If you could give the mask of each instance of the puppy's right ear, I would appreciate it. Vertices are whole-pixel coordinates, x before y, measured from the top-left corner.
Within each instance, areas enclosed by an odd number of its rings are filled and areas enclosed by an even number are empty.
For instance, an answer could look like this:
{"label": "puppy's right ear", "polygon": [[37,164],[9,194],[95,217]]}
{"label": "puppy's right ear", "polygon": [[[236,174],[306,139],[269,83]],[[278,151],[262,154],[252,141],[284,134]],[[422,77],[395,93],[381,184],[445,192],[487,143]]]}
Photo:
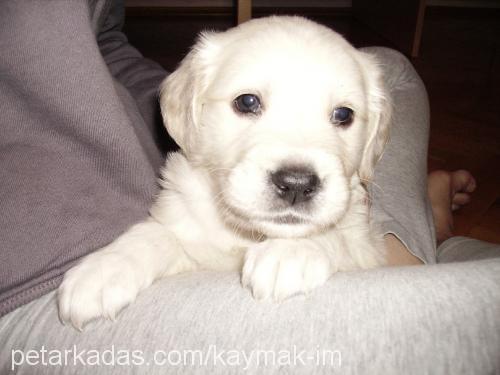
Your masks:
{"label": "puppy's right ear", "polygon": [[192,49],[182,61],[179,67],[162,82],[160,89],[160,104],[163,120],[169,134],[186,154],[190,153],[195,147],[199,126],[201,110],[203,103],[203,95],[209,84],[214,68],[214,59],[218,50],[217,33],[205,32],[200,34],[196,43]]}

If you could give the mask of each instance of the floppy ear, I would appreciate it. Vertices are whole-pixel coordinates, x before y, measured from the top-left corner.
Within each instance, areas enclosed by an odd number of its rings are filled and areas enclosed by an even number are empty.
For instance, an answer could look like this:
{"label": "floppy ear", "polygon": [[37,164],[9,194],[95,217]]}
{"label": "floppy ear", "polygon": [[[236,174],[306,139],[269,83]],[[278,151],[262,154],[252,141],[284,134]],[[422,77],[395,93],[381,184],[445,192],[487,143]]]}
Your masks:
{"label": "floppy ear", "polygon": [[213,64],[212,60],[215,55],[217,47],[215,43],[215,33],[204,32],[200,34],[195,45],[181,63],[179,67],[162,82],[160,89],[160,106],[164,123],[169,134],[187,155],[194,149],[198,132],[202,105],[202,96],[208,85]]}
{"label": "floppy ear", "polygon": [[392,112],[392,103],[390,99],[388,91],[385,87],[381,69],[375,57],[365,52],[360,52],[361,59],[360,64],[361,68],[364,72],[368,103],[368,123],[369,133],[367,142],[364,148],[359,173],[360,178],[365,181],[372,179],[375,165],[381,157],[385,146],[389,138],[389,134]]}

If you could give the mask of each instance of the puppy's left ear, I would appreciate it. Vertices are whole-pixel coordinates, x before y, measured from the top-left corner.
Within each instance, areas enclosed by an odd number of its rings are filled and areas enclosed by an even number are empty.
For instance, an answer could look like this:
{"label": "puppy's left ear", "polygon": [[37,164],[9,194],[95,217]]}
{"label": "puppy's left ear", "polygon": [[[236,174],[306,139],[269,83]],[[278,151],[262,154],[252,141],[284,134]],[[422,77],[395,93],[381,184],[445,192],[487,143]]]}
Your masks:
{"label": "puppy's left ear", "polygon": [[392,114],[392,103],[388,91],[385,86],[381,68],[376,58],[372,55],[365,52],[359,52],[360,66],[364,73],[368,104],[368,121],[369,135],[363,153],[359,173],[360,178],[365,181],[370,181],[373,176],[375,165],[381,157],[385,146],[388,140]]}
{"label": "puppy's left ear", "polygon": [[214,67],[213,61],[218,50],[216,39],[217,33],[205,32],[200,34],[195,45],[181,63],[179,67],[164,80],[160,88],[160,104],[163,120],[169,134],[176,142],[185,154],[189,154],[195,147],[200,120],[200,116],[203,104],[203,95],[210,82]]}

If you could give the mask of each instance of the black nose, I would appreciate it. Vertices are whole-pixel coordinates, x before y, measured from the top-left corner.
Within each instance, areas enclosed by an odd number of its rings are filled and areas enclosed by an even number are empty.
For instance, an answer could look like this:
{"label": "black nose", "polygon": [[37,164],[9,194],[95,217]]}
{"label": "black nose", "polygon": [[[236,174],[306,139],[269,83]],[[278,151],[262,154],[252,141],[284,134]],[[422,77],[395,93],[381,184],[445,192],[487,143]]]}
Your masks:
{"label": "black nose", "polygon": [[320,181],[318,177],[314,171],[307,167],[286,167],[280,169],[275,172],[271,173],[271,180],[279,197],[292,205],[310,200],[317,192],[319,187]]}

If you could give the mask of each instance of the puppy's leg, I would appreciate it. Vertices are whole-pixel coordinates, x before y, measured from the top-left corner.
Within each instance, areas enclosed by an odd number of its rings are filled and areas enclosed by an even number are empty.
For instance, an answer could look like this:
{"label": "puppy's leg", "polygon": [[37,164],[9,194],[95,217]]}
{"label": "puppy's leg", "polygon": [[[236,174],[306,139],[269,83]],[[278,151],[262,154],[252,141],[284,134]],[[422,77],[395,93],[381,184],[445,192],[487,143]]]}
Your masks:
{"label": "puppy's leg", "polygon": [[154,280],[167,275],[189,270],[195,267],[193,262],[187,257],[174,236],[165,226],[151,218],[146,221],[135,225],[109,245],[87,256],[77,265],[66,273],[58,291],[58,298],[60,319],[66,323],[70,323],[76,328],[81,330],[84,324],[91,319],[102,316],[113,319],[119,311],[133,301],[139,292],[151,284]]}
{"label": "puppy's leg", "polygon": [[332,274],[336,271],[333,260],[327,250],[317,241],[309,239],[270,239],[250,247],[247,251],[242,273],[242,282],[243,286],[250,288],[255,298],[260,299],[272,298],[279,301],[298,293],[305,293],[325,283]]}
{"label": "puppy's leg", "polygon": [[255,298],[260,299],[272,298],[279,301],[296,294],[305,293],[325,283],[335,272],[362,269],[368,269],[386,265],[385,248],[380,236],[376,236],[367,229],[356,233],[329,232],[309,238],[279,239],[270,239],[249,247],[246,253],[242,274],[242,282],[243,286],[250,288]]}

